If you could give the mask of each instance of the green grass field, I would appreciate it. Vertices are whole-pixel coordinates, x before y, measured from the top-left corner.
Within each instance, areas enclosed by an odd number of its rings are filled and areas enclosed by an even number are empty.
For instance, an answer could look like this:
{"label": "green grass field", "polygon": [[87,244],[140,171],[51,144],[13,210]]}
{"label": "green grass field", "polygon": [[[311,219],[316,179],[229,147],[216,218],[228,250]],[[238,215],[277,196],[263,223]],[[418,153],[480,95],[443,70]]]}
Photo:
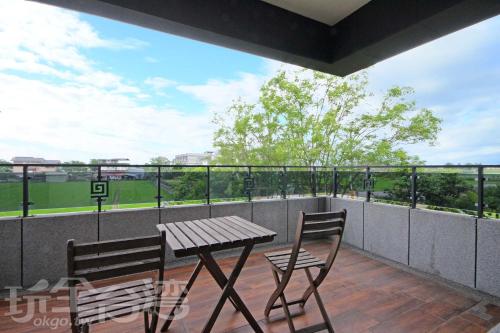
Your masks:
{"label": "green grass field", "polygon": [[[30,183],[30,201],[34,203],[30,207],[30,214],[41,214],[92,211],[97,210],[97,204],[95,199],[90,198],[90,183],[85,181],[71,181],[62,183],[54,183],[36,182]],[[156,207],[157,205],[155,197],[157,192],[156,186],[152,181],[146,180],[122,180],[120,181],[110,181],[109,196],[103,204],[103,209],[130,208]],[[17,216],[21,214],[22,192],[22,183],[0,183],[0,216]]]}

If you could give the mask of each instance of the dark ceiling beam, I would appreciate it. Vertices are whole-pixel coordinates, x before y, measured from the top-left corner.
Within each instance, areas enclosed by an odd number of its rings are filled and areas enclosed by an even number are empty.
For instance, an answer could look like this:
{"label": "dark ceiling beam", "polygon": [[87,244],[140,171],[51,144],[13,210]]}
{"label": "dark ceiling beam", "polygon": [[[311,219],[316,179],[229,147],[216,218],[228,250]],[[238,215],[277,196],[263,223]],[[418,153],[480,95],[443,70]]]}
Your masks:
{"label": "dark ceiling beam", "polygon": [[238,50],[342,76],[349,74],[429,41],[496,15],[500,14],[500,0],[373,0],[332,27],[258,0],[35,0],[45,3],[105,17]]}
{"label": "dark ceiling beam", "polygon": [[500,14],[500,0],[400,0],[396,1],[384,0],[373,0],[332,27],[332,62],[329,68],[330,72],[340,75],[346,75],[364,68],[395,55],[413,48],[430,41]]}

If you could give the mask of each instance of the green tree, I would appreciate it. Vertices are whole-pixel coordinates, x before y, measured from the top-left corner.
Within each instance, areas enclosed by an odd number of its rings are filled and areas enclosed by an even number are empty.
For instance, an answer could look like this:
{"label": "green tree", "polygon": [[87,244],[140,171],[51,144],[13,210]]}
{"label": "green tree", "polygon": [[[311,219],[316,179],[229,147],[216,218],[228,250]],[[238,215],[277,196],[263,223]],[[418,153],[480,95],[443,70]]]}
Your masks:
{"label": "green tree", "polygon": [[153,165],[168,165],[170,164],[170,160],[167,157],[163,156],[159,156],[151,158],[148,164]]}
{"label": "green tree", "polygon": [[61,169],[69,173],[72,172],[85,172],[89,170],[89,168],[85,166],[80,166],[76,167],[72,166],[68,166],[66,165],[72,164],[77,165],[75,164],[80,164],[84,165],[86,163],[81,161],[75,160],[70,160],[72,161],[67,161],[62,163]]}
{"label": "green tree", "polygon": [[[439,209],[461,212],[463,210],[476,211],[475,204],[477,201],[477,192],[474,187],[474,178],[470,178],[469,176],[457,173],[429,173],[421,172],[417,180],[417,202]],[[388,191],[389,199],[397,201],[408,201],[410,194],[410,186],[408,176],[404,176],[394,183]]]}
{"label": "green tree", "polygon": [[[10,173],[12,170],[13,169],[9,166],[0,166],[0,173]],[[9,164],[11,163],[5,160],[1,159],[0,159],[0,164]]]}
{"label": "green tree", "polygon": [[308,70],[301,70],[290,73],[281,71],[261,87],[259,102],[255,104],[249,104],[240,99],[234,102],[229,108],[226,114],[218,114],[214,121],[217,127],[214,137],[214,146],[220,151],[215,163],[250,164],[340,165],[363,164],[404,164],[418,161],[417,157],[411,156],[401,147],[407,144],[424,143],[433,144],[440,129],[440,120],[429,109],[417,109],[415,102],[409,99],[414,92],[410,87],[393,87],[386,92],[377,103],[375,96],[368,91],[368,80],[365,72],[342,78]]}

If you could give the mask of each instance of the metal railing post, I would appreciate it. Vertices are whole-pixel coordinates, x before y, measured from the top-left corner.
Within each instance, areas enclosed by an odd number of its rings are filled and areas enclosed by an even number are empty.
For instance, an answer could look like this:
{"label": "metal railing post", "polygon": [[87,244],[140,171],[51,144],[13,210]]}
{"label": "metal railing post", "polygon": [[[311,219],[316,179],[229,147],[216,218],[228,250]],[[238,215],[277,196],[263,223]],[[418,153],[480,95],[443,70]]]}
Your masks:
{"label": "metal railing post", "polygon": [[484,201],[484,184],[485,180],[484,173],[484,167],[480,166],[479,168],[478,166],[478,184],[477,193],[478,197],[477,214],[478,218],[483,218],[484,216],[484,210],[485,206]]}
{"label": "metal railing post", "polygon": [[337,197],[338,187],[338,178],[337,167],[334,167],[333,170],[333,190],[332,188],[333,197],[335,198]]}
{"label": "metal railing post", "polygon": [[161,208],[161,198],[162,200],[161,191],[161,168],[162,167],[158,166],[157,171],[157,177],[156,175],[157,181],[157,197],[156,195],[157,203],[157,208]]}
{"label": "metal railing post", "polygon": [[209,205],[210,203],[210,166],[207,166],[206,183],[206,204]]}
{"label": "metal railing post", "polygon": [[417,172],[416,167],[412,167],[411,184],[411,208],[416,208],[417,202]]}
{"label": "metal railing post", "polygon": [[[97,180],[100,181],[102,180],[102,169],[101,171],[102,166],[100,164],[98,167],[98,171]],[[102,198],[99,196],[97,199],[98,208],[98,212],[101,212],[102,210]]]}
{"label": "metal railing post", "polygon": [[317,181],[316,166],[313,166],[312,169],[311,179],[312,185],[312,193],[313,197],[316,197],[317,195]]}
{"label": "metal railing post", "polygon": [[23,200],[22,204],[23,214],[22,212],[23,217],[25,217],[29,216],[29,204],[30,206],[29,197],[29,185],[28,180],[29,182],[28,171],[28,165],[24,165],[23,168]]}
{"label": "metal railing post", "polygon": [[[249,186],[247,189],[248,202],[251,202],[252,200],[252,190]],[[252,175],[252,173],[251,166],[248,166],[248,177],[249,181],[251,181]]]}
{"label": "metal railing post", "polygon": [[287,189],[287,168],[285,167],[283,167],[283,175],[281,181],[281,195],[283,199],[286,199],[287,197],[286,191]]}
{"label": "metal railing post", "polygon": [[370,202],[371,198],[371,175],[370,168],[368,165],[366,168],[365,178],[366,196],[366,202]]}

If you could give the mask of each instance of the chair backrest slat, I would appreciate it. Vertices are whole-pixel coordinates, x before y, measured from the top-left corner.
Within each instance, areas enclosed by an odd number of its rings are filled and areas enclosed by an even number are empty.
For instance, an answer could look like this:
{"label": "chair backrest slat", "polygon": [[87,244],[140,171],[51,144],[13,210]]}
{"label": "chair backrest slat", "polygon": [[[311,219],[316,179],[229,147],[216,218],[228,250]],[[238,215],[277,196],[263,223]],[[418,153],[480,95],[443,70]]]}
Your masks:
{"label": "chair backrest slat", "polygon": [[80,256],[94,254],[98,253],[111,252],[153,246],[161,244],[160,236],[149,236],[149,237],[127,238],[129,239],[114,240],[79,244],[74,246],[74,256]]}
{"label": "chair backrest slat", "polygon": [[327,212],[313,213],[309,213],[305,214],[304,218],[304,222],[321,221],[332,220],[345,219],[344,211],[339,211],[337,212]]}
{"label": "chair backrest slat", "polygon": [[158,258],[156,259],[150,259],[141,261],[131,262],[126,264],[110,266],[107,266],[103,268],[95,269],[89,269],[79,270],[74,272],[74,278],[81,278],[85,279],[90,282],[91,281],[107,279],[117,277],[134,274],[151,271],[158,270],[160,265],[160,259]]}
{"label": "chair backrest slat", "polygon": [[74,258],[74,270],[80,270],[87,269],[120,264],[135,261],[150,259],[159,258],[161,249],[160,245],[156,246],[137,249],[115,252],[106,252],[102,254],[95,254],[87,256],[78,256]]}
{"label": "chair backrest slat", "polygon": [[344,220],[342,219],[336,219],[334,220],[317,221],[311,222],[305,222],[304,225],[304,231],[317,230],[327,229],[338,228],[343,228],[344,226]]}
{"label": "chair backrest slat", "polygon": [[314,239],[327,237],[332,236],[340,236],[342,233],[342,228],[332,228],[328,229],[321,229],[306,231],[303,232],[303,238],[305,239],[310,238],[314,238]]}

